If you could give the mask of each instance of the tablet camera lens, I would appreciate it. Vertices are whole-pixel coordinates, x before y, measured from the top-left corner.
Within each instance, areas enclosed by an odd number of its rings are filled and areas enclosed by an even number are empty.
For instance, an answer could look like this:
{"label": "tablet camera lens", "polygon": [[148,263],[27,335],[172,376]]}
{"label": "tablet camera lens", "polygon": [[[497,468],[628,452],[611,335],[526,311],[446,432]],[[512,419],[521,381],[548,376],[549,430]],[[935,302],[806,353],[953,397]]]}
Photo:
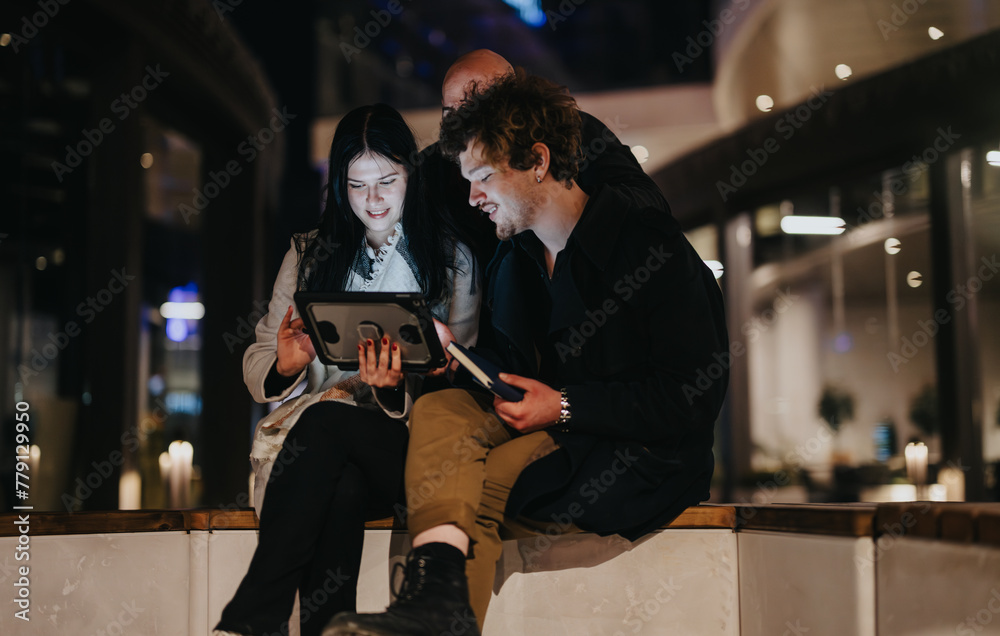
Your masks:
{"label": "tablet camera lens", "polygon": [[328,321],[322,321],[318,323],[318,328],[319,334],[322,340],[330,344],[334,344],[340,341],[340,337],[335,324]]}
{"label": "tablet camera lens", "polygon": [[400,325],[399,332],[400,339],[409,344],[413,345],[417,345],[421,343],[421,338],[419,326],[408,324]]}

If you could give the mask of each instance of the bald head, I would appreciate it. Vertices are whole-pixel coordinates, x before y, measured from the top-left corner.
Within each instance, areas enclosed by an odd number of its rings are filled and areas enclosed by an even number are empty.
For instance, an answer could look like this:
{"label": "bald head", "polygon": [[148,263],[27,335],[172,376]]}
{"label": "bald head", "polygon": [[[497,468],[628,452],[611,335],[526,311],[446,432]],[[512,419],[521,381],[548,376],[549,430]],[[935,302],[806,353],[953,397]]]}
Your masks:
{"label": "bald head", "polygon": [[480,49],[461,56],[447,71],[442,88],[442,105],[445,110],[454,110],[464,98],[465,92],[471,82],[475,82],[481,85],[487,85],[497,78],[513,72],[513,68],[507,60],[498,54],[488,49]]}

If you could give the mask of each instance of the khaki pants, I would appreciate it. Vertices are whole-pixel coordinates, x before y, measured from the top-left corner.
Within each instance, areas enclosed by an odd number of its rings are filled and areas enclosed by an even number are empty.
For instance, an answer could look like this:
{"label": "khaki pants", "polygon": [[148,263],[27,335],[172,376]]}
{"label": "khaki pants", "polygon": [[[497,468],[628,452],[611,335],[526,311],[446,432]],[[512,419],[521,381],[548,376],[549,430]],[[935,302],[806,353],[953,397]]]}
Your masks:
{"label": "khaki pants", "polygon": [[[456,389],[449,389],[425,395],[416,402],[410,416],[410,434],[405,477],[409,513],[408,528],[412,536],[439,525],[452,524],[464,531],[472,541],[466,568],[471,602],[481,630],[490,599],[497,563],[501,555],[503,540],[531,536],[545,531],[553,524],[521,518],[515,519],[505,518],[504,512],[510,491],[517,478],[527,465],[555,450],[557,446],[549,435],[543,431],[520,435],[505,425],[492,411],[492,398]],[[576,530],[560,526],[562,533]]]}

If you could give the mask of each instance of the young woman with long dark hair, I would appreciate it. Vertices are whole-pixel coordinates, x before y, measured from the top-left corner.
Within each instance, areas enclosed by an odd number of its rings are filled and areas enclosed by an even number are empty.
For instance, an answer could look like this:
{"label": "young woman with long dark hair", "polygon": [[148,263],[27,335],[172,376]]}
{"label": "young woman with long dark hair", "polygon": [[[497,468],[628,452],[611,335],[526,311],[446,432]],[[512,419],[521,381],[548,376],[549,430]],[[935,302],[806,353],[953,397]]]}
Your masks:
{"label": "young woman with long dark hair", "polygon": [[277,276],[267,314],[256,326],[256,341],[244,355],[244,379],[257,402],[284,401],[304,378],[308,382],[303,396],[285,402],[257,426],[251,456],[255,477],[254,504],[259,516],[259,542],[247,573],[215,629],[249,635],[284,633],[298,591],[299,620],[291,619],[291,634],[300,623],[302,636],[318,634],[336,612],[354,609],[365,521],[390,516],[404,502],[402,480],[408,433],[405,418],[425,378],[401,372],[399,348],[384,338],[379,355],[372,340],[359,347],[360,371],[347,371],[320,363],[291,302],[296,290],[424,292],[435,318],[448,326],[459,341],[469,346],[476,339],[480,292],[470,251],[460,239],[461,232],[443,210],[428,206],[420,174],[409,163],[418,154],[413,134],[398,111],[379,103],[350,111],[339,123],[331,146],[326,206],[316,231],[294,237]]}

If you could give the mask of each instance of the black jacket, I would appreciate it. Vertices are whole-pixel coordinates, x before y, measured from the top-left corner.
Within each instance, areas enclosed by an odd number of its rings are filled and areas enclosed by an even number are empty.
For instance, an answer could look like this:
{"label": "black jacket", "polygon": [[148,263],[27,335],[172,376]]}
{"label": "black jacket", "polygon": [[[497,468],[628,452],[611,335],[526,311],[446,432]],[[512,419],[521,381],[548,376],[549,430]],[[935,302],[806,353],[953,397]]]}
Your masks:
{"label": "black jacket", "polygon": [[527,377],[539,377],[537,348],[540,332],[546,347],[556,352],[559,381],[565,384],[573,416],[566,430],[548,429],[562,449],[530,465],[517,481],[509,499],[508,514],[558,522],[569,519],[581,529],[634,539],[672,519],[685,508],[707,498],[713,467],[713,427],[728,385],[728,342],[721,291],[714,277],[684,237],[670,212],[650,207],[641,208],[613,188],[597,186],[566,247],[572,284],[538,323],[539,298],[549,298],[537,259],[538,239],[529,231],[501,244],[489,266],[479,350],[487,349],[505,370]]}

